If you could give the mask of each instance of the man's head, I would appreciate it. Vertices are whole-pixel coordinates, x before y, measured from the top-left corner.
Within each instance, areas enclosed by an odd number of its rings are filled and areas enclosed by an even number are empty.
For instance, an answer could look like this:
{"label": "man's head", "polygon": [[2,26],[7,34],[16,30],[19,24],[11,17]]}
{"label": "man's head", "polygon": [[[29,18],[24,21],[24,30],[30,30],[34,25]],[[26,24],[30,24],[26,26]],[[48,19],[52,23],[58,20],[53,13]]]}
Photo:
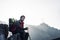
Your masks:
{"label": "man's head", "polygon": [[20,20],[24,21],[25,17],[23,14],[20,18]]}

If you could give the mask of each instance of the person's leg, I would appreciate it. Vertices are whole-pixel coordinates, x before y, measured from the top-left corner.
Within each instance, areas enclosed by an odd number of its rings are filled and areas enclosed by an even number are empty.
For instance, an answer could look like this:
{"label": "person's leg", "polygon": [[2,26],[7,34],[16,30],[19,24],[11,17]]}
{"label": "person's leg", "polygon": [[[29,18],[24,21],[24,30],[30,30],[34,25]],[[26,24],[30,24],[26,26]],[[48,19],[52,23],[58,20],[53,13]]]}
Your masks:
{"label": "person's leg", "polygon": [[6,40],[5,35],[4,34],[0,34],[0,40]]}
{"label": "person's leg", "polygon": [[25,40],[28,40],[29,34],[30,33],[25,33]]}
{"label": "person's leg", "polygon": [[21,40],[20,33],[17,33],[17,39],[20,40]]}

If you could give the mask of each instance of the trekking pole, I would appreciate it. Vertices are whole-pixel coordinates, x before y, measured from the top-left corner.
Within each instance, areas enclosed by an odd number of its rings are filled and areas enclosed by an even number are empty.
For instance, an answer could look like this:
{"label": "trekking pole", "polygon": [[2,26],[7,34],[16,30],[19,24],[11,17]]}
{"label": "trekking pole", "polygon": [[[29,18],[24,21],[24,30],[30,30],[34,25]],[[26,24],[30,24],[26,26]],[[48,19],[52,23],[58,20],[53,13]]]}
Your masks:
{"label": "trekking pole", "polygon": [[[31,40],[31,36],[29,34],[29,39]],[[29,32],[29,27],[28,29],[28,34]]]}
{"label": "trekking pole", "polygon": [[31,40],[31,36],[29,34],[29,39]]}

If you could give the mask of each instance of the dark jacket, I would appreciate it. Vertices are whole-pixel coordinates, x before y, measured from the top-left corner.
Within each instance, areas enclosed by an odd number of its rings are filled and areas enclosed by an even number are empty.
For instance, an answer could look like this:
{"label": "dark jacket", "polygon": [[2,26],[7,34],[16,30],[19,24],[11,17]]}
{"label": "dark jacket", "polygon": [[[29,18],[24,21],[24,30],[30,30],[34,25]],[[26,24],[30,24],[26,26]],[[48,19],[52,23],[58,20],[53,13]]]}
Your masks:
{"label": "dark jacket", "polygon": [[0,33],[5,34],[6,38],[8,35],[8,25],[6,24],[0,24]]}

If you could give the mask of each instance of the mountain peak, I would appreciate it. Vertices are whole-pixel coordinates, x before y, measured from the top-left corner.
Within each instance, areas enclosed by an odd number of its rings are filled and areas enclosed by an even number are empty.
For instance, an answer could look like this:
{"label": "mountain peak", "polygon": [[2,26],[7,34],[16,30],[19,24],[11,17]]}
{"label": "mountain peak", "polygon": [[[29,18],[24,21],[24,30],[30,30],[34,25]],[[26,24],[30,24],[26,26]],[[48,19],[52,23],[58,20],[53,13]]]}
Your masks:
{"label": "mountain peak", "polygon": [[48,26],[48,24],[44,23],[39,24],[43,26]]}

